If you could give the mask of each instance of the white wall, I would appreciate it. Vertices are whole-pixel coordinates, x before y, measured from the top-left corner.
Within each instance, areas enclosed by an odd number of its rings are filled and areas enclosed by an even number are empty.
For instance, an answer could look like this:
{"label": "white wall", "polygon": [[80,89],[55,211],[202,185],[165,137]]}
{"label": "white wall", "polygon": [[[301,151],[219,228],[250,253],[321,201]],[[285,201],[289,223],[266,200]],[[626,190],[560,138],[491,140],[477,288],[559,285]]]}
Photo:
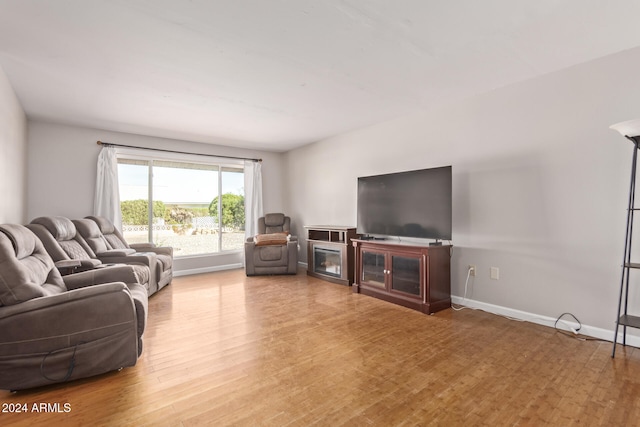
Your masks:
{"label": "white wall", "polygon": [[2,68],[0,68],[0,223],[22,223],[25,219],[25,212],[27,141],[27,120],[24,112]]}
{"label": "white wall", "polygon": [[[72,219],[79,218],[92,214],[95,189],[96,165],[101,146],[96,144],[97,140],[119,144],[209,154],[255,158],[262,158],[264,211],[281,211],[283,207],[283,177],[283,154],[238,149],[215,145],[151,137],[33,121],[29,121],[28,168],[27,222],[39,216],[50,215],[61,215]],[[218,255],[176,260],[175,268],[179,271],[202,271],[216,267],[241,263],[243,254],[221,254]]]}
{"label": "white wall", "polygon": [[[632,144],[608,128],[613,123],[640,117],[640,49],[635,49],[502,89],[445,108],[395,120],[322,141],[287,153],[286,168],[289,172],[286,209],[298,222],[297,234],[304,236],[303,224],[356,225],[356,178],[360,176],[449,165],[453,166],[453,223],[452,294],[463,297],[468,264],[474,264],[479,269],[467,296],[475,301],[553,318],[565,312],[573,312],[584,324],[611,331],[615,321],[622,255]],[[500,280],[489,280],[489,271],[492,266],[500,268]],[[636,295],[635,306],[640,313],[640,296]]]}

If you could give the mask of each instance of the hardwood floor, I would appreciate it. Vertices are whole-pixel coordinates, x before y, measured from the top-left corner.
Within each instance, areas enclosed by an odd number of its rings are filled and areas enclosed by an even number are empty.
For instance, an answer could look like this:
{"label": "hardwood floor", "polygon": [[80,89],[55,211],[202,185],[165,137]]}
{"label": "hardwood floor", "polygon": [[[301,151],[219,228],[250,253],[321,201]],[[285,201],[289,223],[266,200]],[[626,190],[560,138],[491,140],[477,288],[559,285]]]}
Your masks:
{"label": "hardwood floor", "polygon": [[546,327],[504,319],[484,312],[446,310],[431,316],[352,292],[350,288],[309,277],[301,270],[297,276],[245,277],[243,269],[179,278],[150,299],[144,351],[136,366],[95,378],[12,394],[0,390],[0,402],[27,404],[30,412],[34,403],[68,404],[69,412],[43,413],[0,413],[0,425],[90,425],[121,426],[164,425],[170,426],[227,425],[305,426],[369,425],[480,425],[503,426],[526,425],[638,425],[640,418],[640,349],[619,347],[615,360],[610,358],[611,342],[579,341]]}

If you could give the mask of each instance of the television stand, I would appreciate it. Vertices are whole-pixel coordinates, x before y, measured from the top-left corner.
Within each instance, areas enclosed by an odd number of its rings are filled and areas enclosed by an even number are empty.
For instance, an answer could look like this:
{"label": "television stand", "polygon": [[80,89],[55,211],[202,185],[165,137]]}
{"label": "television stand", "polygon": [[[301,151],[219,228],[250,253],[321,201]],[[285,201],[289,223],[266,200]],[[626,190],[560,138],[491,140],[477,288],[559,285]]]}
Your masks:
{"label": "television stand", "polygon": [[355,251],[355,279],[352,287],[353,292],[371,296],[429,314],[451,307],[450,280],[451,245],[423,246],[398,242],[387,242],[353,239]]}

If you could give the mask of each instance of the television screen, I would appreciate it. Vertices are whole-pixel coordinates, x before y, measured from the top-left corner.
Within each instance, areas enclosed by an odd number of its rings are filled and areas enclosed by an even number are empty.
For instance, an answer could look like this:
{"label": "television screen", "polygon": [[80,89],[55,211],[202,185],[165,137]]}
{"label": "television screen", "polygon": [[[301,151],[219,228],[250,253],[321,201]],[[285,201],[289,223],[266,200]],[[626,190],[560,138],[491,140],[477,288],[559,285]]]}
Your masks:
{"label": "television screen", "polygon": [[374,235],[408,237],[431,239],[451,240],[452,228],[452,166],[442,167],[372,176],[358,178],[357,214],[357,233],[365,235]]}

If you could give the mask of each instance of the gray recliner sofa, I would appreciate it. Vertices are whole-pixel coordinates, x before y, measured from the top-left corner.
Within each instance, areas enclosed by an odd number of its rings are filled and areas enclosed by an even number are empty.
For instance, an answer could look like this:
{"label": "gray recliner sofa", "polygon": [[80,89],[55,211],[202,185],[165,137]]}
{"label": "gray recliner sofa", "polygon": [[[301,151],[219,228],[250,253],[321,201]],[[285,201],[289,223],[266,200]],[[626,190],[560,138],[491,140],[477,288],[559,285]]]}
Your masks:
{"label": "gray recliner sofa", "polygon": [[22,225],[4,224],[0,228],[0,389],[17,390],[53,384],[91,376],[135,365],[142,351],[142,338],[146,322],[148,303],[146,289],[137,283],[133,268],[126,266],[113,269],[98,269],[62,276],[41,242],[34,233]]}
{"label": "gray recliner sofa", "polygon": [[66,266],[69,260],[79,261],[81,265],[78,271],[105,267],[110,268],[115,264],[127,264],[132,266],[137,277],[137,281],[145,287],[149,293],[155,281],[154,271],[151,267],[155,261],[150,257],[140,257],[133,260],[124,256],[110,258],[107,263],[98,258],[86,241],[82,237],[71,220],[62,216],[44,216],[33,219],[26,227],[36,234],[57,266]]}
{"label": "gray recliner sofa", "polygon": [[297,274],[298,250],[298,238],[291,235],[291,218],[281,213],[270,213],[258,219],[258,235],[246,239],[244,246],[245,250],[245,271],[247,276],[262,275]]}
{"label": "gray recliner sofa", "polygon": [[140,243],[128,244],[120,232],[110,220],[101,216],[87,216],[84,220],[72,220],[82,236],[98,257],[105,262],[111,260],[114,253],[126,253],[130,257],[153,255],[155,261],[149,265],[154,270],[155,282],[150,288],[150,295],[156,292],[171,283],[173,276],[173,248],[168,246],[157,246],[153,243]]}

